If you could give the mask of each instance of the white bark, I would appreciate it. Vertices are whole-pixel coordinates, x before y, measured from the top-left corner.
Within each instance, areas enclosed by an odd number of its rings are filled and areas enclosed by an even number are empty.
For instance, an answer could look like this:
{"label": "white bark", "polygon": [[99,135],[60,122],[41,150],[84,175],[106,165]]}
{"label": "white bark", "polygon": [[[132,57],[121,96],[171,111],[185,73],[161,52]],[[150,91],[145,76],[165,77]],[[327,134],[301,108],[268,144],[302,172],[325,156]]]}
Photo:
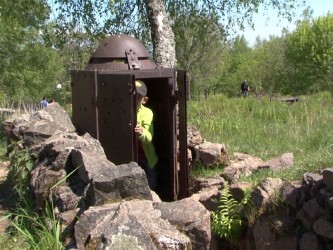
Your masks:
{"label": "white bark", "polygon": [[158,67],[159,68],[173,68],[176,66],[175,43],[174,34],[171,28],[168,16],[167,16],[165,7],[164,0],[146,0],[146,4],[151,28],[151,34],[153,43],[154,53],[154,60]]}

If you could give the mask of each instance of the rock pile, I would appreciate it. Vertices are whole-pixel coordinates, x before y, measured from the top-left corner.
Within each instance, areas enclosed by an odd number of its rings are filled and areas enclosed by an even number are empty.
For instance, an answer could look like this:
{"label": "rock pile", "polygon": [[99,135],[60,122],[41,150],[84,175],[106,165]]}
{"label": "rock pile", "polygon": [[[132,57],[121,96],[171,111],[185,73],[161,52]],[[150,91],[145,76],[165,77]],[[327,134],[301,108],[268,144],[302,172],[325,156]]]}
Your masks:
{"label": "rock pile", "polygon": [[18,117],[14,117],[5,121],[2,128],[8,138],[23,141],[26,148],[39,156],[34,164],[30,184],[36,210],[43,210],[46,202],[54,204],[57,216],[62,226],[62,237],[69,247],[74,249],[209,249],[211,233],[210,228],[210,214],[200,202],[190,198],[174,202],[162,202],[149,188],[144,171],[134,162],[120,165],[116,165],[107,160],[104,151],[99,142],[88,134],[78,136],[68,114],[62,109],[58,103],[52,103],[45,108],[32,115],[25,115]]}

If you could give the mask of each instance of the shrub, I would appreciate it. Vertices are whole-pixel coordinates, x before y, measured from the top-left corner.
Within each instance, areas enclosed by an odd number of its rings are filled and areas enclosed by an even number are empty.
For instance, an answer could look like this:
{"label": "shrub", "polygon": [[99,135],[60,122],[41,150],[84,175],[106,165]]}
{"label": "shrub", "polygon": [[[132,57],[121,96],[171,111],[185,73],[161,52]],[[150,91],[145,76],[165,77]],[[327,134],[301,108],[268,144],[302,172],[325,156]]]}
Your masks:
{"label": "shrub", "polygon": [[37,155],[30,153],[28,149],[24,148],[22,141],[14,142],[8,146],[8,153],[9,151],[8,157],[10,161],[8,177],[13,189],[17,194],[22,193],[24,196],[28,191],[28,187],[30,179],[29,175],[33,167],[33,163],[36,158],[37,160]]}

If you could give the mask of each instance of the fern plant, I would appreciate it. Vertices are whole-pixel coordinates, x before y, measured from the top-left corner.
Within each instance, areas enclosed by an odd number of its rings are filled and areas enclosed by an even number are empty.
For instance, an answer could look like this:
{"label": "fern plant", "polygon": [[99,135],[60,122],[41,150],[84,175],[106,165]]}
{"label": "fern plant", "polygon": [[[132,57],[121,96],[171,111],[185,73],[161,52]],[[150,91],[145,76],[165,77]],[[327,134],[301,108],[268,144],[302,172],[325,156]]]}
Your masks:
{"label": "fern plant", "polygon": [[212,230],[218,237],[228,239],[226,240],[234,241],[238,240],[241,236],[242,224],[241,212],[244,207],[249,199],[249,195],[245,195],[245,196],[241,202],[236,201],[231,194],[228,186],[226,185],[221,191],[220,197],[218,201],[219,205],[216,212],[211,212],[212,218]]}

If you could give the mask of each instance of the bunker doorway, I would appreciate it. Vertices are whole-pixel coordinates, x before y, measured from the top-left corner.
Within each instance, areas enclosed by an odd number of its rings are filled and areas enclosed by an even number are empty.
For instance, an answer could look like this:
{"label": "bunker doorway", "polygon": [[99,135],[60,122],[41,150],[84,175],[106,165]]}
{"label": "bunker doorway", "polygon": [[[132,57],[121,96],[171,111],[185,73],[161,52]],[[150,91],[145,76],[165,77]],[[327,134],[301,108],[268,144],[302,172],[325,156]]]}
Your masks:
{"label": "bunker doorway", "polygon": [[156,69],[154,70],[126,71],[72,71],[73,115],[73,122],[79,134],[87,132],[99,140],[109,160],[116,164],[123,164],[138,160],[137,138],[134,132],[134,128],[136,124],[136,107],[135,80],[143,80],[147,87],[149,101],[146,106],[153,110],[154,116],[154,137],[153,141],[159,160],[157,165],[158,179],[158,185],[157,192],[163,201],[169,201],[189,197],[189,173],[187,155],[186,92],[186,76],[184,71],[177,72],[173,69]]}

